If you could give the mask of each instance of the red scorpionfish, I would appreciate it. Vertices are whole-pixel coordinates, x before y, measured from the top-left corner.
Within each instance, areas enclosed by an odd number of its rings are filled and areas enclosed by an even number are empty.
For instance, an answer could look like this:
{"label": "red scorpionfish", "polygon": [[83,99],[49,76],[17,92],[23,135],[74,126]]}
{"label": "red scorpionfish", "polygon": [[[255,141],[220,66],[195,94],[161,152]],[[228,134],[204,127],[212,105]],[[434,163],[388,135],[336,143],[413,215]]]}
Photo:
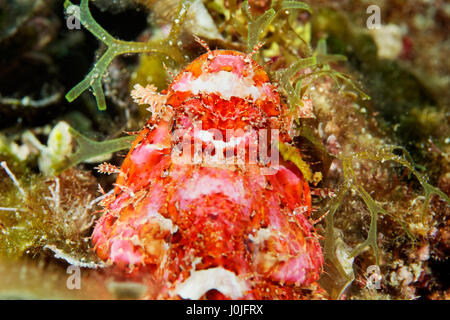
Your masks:
{"label": "red scorpionfish", "polygon": [[[105,212],[96,225],[92,237],[98,257],[129,273],[144,272],[160,284],[156,299],[301,299],[322,297],[325,293],[316,283],[322,270],[323,256],[317,235],[309,221],[311,206],[311,195],[309,185],[299,169],[291,162],[283,160],[268,140],[278,132],[277,140],[288,144],[292,139],[290,132],[294,118],[280,99],[275,86],[271,84],[265,71],[251,58],[256,49],[250,55],[228,50],[211,50],[203,43],[208,51],[188,65],[173,81],[166,91],[159,94],[153,86],[136,86],[131,95],[137,103],[150,105],[151,117],[134,142],[120,170],[104,163],[99,169],[110,173],[115,170],[118,174],[114,192],[103,201]],[[264,156],[258,155],[252,159],[251,150],[270,145],[271,149]],[[224,154],[229,156],[224,162]]]}

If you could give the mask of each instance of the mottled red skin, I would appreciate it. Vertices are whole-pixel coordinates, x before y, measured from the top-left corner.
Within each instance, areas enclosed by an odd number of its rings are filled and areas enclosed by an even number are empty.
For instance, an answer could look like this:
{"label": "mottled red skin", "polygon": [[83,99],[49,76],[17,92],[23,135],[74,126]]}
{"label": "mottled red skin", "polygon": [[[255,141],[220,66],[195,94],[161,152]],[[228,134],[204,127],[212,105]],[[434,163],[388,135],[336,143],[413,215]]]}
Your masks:
{"label": "mottled red skin", "polygon": [[[154,126],[151,120],[134,142],[121,168],[114,194],[105,205],[105,213],[97,223],[93,235],[96,252],[100,257],[129,272],[138,270],[147,272],[164,285],[158,298],[170,298],[170,290],[189,277],[191,271],[222,267],[233,272],[248,283],[248,289],[240,299],[296,299],[305,297],[301,289],[315,283],[321,273],[323,261],[322,251],[313,229],[308,221],[311,205],[311,197],[309,187],[302,174],[292,163],[281,160],[277,173],[273,175],[261,175],[260,164],[248,165],[244,168],[234,165],[211,166],[173,163],[171,153],[174,143],[171,137],[172,130],[176,128],[190,135],[194,120],[202,120],[203,131],[213,127],[221,130],[243,128],[259,129],[264,128],[281,129],[280,140],[289,143],[290,137],[287,131],[290,125],[287,108],[280,103],[279,95],[260,66],[240,52],[219,50],[208,53],[198,58],[176,77],[167,91],[167,105],[171,106],[170,116],[161,117]],[[213,73],[219,70],[234,72],[239,76],[245,77],[249,70],[253,73],[254,86],[270,89],[266,98],[257,100],[235,97],[223,99],[218,95],[174,91],[174,86],[185,80],[188,72],[193,79],[206,72]],[[228,298],[215,290],[205,293],[204,298]],[[267,231],[263,240],[256,240],[263,231]],[[164,146],[160,148],[148,148],[151,144]]]}

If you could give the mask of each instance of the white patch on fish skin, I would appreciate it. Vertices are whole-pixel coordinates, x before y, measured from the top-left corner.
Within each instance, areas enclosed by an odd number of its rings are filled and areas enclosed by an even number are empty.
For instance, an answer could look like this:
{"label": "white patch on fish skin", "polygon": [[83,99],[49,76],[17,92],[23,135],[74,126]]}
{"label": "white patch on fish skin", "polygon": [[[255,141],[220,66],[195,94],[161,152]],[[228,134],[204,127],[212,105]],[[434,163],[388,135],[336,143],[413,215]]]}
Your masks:
{"label": "white patch on fish skin", "polygon": [[165,230],[170,231],[172,235],[178,231],[178,226],[173,224],[173,220],[164,217],[157,211],[152,208],[148,208],[147,211],[147,215],[138,221],[138,224],[155,223],[157,223],[161,229],[161,230]]}
{"label": "white patch on fish skin", "polygon": [[270,228],[261,228],[256,232],[255,236],[251,235],[250,233],[249,238],[249,239],[258,245],[263,244],[265,240],[269,239],[272,235],[272,229]]}
{"label": "white patch on fish skin", "polygon": [[177,285],[171,294],[180,296],[184,299],[198,300],[203,295],[210,290],[215,289],[225,295],[233,299],[237,299],[243,296],[249,288],[244,280],[240,278],[234,273],[221,267],[220,267],[197,271],[193,271],[190,276],[183,282]]}
{"label": "white patch on fish skin", "polygon": [[214,146],[216,150],[222,150],[228,148],[237,146],[244,142],[246,138],[245,136],[241,137],[233,137],[235,136],[230,137],[230,141],[227,142],[223,140],[218,140],[214,139],[214,134],[206,130],[200,130],[195,136],[195,137],[206,143],[212,143]]}
{"label": "white patch on fish skin", "polygon": [[172,234],[176,233],[178,229],[178,226],[174,225],[172,220],[164,217],[159,213],[157,212],[156,214],[151,217],[153,218],[154,220],[155,218],[162,230],[169,230],[171,233]]}
{"label": "white patch on fish skin", "polygon": [[193,95],[201,93],[208,94],[215,93],[220,95],[224,99],[228,100],[232,97],[237,97],[245,99],[250,98],[254,100],[268,97],[264,89],[265,88],[255,86],[253,79],[250,77],[242,77],[232,72],[224,71],[220,71],[218,72],[201,74],[198,78],[192,80],[192,76],[189,72],[181,78],[172,88],[175,91],[185,92],[190,91]]}
{"label": "white patch on fish skin", "polygon": [[145,144],[144,146],[149,149],[152,150],[156,150],[160,151],[165,149],[169,147],[168,146],[161,144]]}
{"label": "white patch on fish skin", "polygon": [[221,194],[230,198],[237,203],[241,203],[245,194],[246,194],[242,180],[236,180],[231,183],[228,179],[225,181],[221,178],[207,175],[197,177],[188,183],[185,188],[184,188],[179,191],[183,192],[183,199],[188,200],[193,200],[204,197],[206,195],[217,194],[215,193]]}

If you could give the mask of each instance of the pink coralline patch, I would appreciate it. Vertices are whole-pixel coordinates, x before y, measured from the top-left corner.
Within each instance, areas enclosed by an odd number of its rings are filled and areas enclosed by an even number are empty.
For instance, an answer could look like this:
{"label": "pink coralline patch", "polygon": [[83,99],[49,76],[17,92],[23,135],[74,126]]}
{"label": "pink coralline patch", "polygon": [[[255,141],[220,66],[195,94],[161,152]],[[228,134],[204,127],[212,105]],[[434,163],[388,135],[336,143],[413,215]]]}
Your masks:
{"label": "pink coralline patch", "polygon": [[173,85],[173,89],[177,91],[188,91],[190,85],[188,84],[191,82],[192,78],[192,74],[188,73],[185,73],[179,80],[178,82]]}
{"label": "pink coralline patch", "polygon": [[245,67],[245,63],[242,57],[234,55],[227,55],[223,54],[225,55],[216,56],[209,65],[209,72],[213,73],[218,72],[223,70],[232,72],[240,76],[242,76]]}
{"label": "pink coralline patch", "polygon": [[[292,141],[287,129],[292,126],[291,120],[283,118],[288,108],[281,104],[277,91],[266,91],[271,85],[265,72],[249,57],[237,51],[211,51],[193,61],[174,81],[167,91],[166,103],[160,114],[156,114],[140,132],[122,166],[116,182],[114,193],[104,201],[105,212],[96,225],[92,239],[99,257],[110,262],[126,274],[145,273],[161,285],[161,292],[152,298],[219,299],[304,299],[303,288],[315,286],[318,298],[323,296],[323,291],[316,284],[322,270],[323,256],[316,234],[308,219],[311,211],[311,196],[308,183],[295,165],[281,158],[278,164],[267,163],[258,158],[256,163],[231,163],[214,163],[204,159],[200,162],[174,161],[174,152],[182,159],[190,159],[194,152],[177,147],[182,139],[188,137],[188,145],[200,144],[202,152],[212,145],[231,145],[232,153],[237,152],[237,146],[258,147],[258,140],[252,139],[250,134],[237,133],[229,137],[211,139],[206,131],[194,132],[200,121],[204,130],[213,129],[225,133],[228,129],[257,130],[265,129],[279,130],[279,139],[286,144]],[[253,83],[253,87],[244,88],[242,92],[259,91],[266,92],[257,103],[247,97],[229,96],[221,90],[213,94],[179,90],[189,87],[189,80],[208,72],[213,82],[215,75],[225,80],[224,71],[238,74],[244,84]],[[156,94],[152,91],[145,97],[145,89],[141,87],[133,94],[142,100]],[[264,174],[261,169],[272,165],[276,168],[272,174]]]}
{"label": "pink coralline patch", "polygon": [[262,86],[262,90],[264,93],[265,97],[266,97],[271,100],[278,104],[280,103],[278,94],[274,91],[274,89],[273,85],[269,84],[263,84]]}

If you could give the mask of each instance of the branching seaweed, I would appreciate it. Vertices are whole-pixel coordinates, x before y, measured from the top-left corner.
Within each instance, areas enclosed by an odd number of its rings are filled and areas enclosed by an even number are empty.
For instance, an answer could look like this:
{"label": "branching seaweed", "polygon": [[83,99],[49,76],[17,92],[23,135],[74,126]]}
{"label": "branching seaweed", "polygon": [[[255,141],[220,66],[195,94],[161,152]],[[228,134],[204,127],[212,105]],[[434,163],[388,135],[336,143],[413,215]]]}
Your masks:
{"label": "branching seaweed", "polygon": [[110,153],[130,148],[131,144],[135,139],[135,136],[128,136],[115,139],[108,140],[100,142],[90,139],[72,128],[70,128],[69,131],[76,141],[78,145],[76,152],[71,155],[67,160],[65,164],[64,168],[69,168],[74,166],[88,159],[94,158],[100,156],[104,154]]}
{"label": "branching seaweed", "polygon": [[[275,72],[275,76],[278,80],[288,99],[289,104],[293,109],[302,104],[301,98],[308,85],[304,85],[307,78],[315,78],[323,76],[328,76],[333,79],[338,87],[340,87],[340,80],[352,86],[360,94],[363,99],[370,99],[370,97],[357,87],[349,77],[333,69],[329,65],[329,63],[343,61],[347,61],[346,57],[341,55],[327,54],[325,39],[321,39],[318,43],[316,51],[311,57],[300,59],[288,67]],[[314,71],[300,76],[296,76],[298,72],[307,68],[314,68]]]}
{"label": "branching seaweed", "polygon": [[[304,47],[308,47],[306,51],[306,57],[298,59],[287,68],[276,71],[274,74],[286,96],[289,104],[293,110],[303,105],[302,98],[303,94],[315,78],[327,76],[334,80],[338,88],[342,82],[349,85],[360,94],[363,99],[369,99],[371,98],[354,84],[350,77],[331,68],[329,64],[347,60],[346,56],[327,53],[326,43],[325,39],[319,40],[315,52],[311,53],[309,46],[289,25],[286,31],[291,35],[295,35],[295,38],[299,38]],[[243,2],[241,9],[247,21],[247,28],[248,32],[247,39],[247,50],[250,51],[255,47],[270,26],[281,12],[286,12],[290,16],[298,10],[304,10],[311,13],[311,8],[305,3],[298,1],[279,1],[272,1],[271,8],[259,16],[255,18],[251,14],[248,1]],[[309,68],[313,70],[305,74],[299,75],[299,71]],[[285,20],[280,27],[286,27],[287,22]],[[276,42],[284,39],[271,39]]]}
{"label": "branching seaweed", "polygon": [[[184,58],[176,44],[179,32],[188,10],[193,0],[184,0],[180,2],[178,14],[172,25],[171,31],[167,39],[145,42],[132,42],[115,39],[95,21],[89,10],[89,0],[82,0],[78,7],[68,0],[66,0],[64,5],[68,14],[74,15],[82,23],[85,28],[106,45],[107,49],[84,79],[66,94],[66,99],[71,102],[87,89],[92,88],[99,110],[106,110],[106,102],[102,86],[102,80],[107,68],[116,56],[129,53],[142,53],[155,52],[162,53],[178,62],[183,62]],[[316,52],[313,56],[299,60],[288,68],[278,71],[277,75],[292,107],[301,105],[301,92],[305,91],[304,80],[308,78],[328,75],[338,84],[338,79],[350,84],[365,98],[369,98],[355,86],[349,77],[330,68],[327,63],[347,60],[344,56],[326,54],[326,46],[324,41],[320,41]],[[241,6],[241,10],[247,20],[247,50],[251,51],[256,45],[267,29],[281,11],[292,10],[292,11],[303,10],[311,12],[309,5],[299,1],[273,1],[271,8],[257,18],[253,18],[247,0]],[[290,80],[302,69],[311,67],[318,68],[315,72],[297,78],[295,90]]]}
{"label": "branching seaweed", "polygon": [[248,22],[247,49],[250,52],[257,44],[269,26],[273,21],[281,10],[303,10],[307,11],[311,13],[311,9],[309,5],[303,2],[297,1],[283,1],[279,3],[281,1],[273,1],[270,9],[265,12],[257,18],[253,18],[249,6],[248,1],[246,1],[242,4],[241,9]]}
{"label": "branching seaweed", "polygon": [[263,14],[254,20],[249,10],[249,5],[247,0],[242,5],[241,9],[245,16],[248,22],[247,50],[250,51],[255,47],[259,40],[270,24],[276,17],[276,11],[272,8],[268,10]]}
{"label": "branching seaweed", "polygon": [[[368,160],[384,162],[387,161],[393,161],[407,168],[417,179],[424,189],[425,195],[425,200],[422,209],[422,219],[425,217],[431,198],[433,194],[437,195],[450,204],[450,198],[439,189],[429,184],[426,177],[417,171],[409,160],[410,156],[404,148],[396,146],[390,146],[375,152],[365,151],[347,156],[337,157],[343,164],[343,172],[344,180],[337,194],[336,198],[332,199],[323,211],[328,213],[325,219],[326,225],[326,232],[324,249],[326,258],[332,262],[336,267],[341,269],[339,260],[336,254],[336,246],[334,234],[334,216],[341,205],[345,196],[349,190],[353,190],[360,196],[368,208],[371,218],[367,238],[353,249],[349,255],[350,258],[356,257],[368,248],[373,250],[377,264],[379,264],[379,249],[377,243],[377,223],[379,214],[387,215],[394,219],[396,222],[401,224],[409,238],[414,242],[415,239],[406,226],[402,223],[391,213],[382,208],[357,181],[353,165],[353,160]],[[403,156],[394,155],[394,150],[402,150]],[[347,278],[348,274],[341,272],[342,277]]]}
{"label": "branching seaweed", "polygon": [[180,2],[178,15],[173,24],[168,38],[163,40],[144,42],[129,42],[116,39],[112,36],[97,23],[92,16],[89,9],[89,0],[81,0],[81,4],[77,6],[66,0],[64,4],[67,13],[74,16],[79,19],[83,26],[108,47],[107,49],[84,79],[66,94],[66,98],[70,103],[74,100],[86,90],[92,88],[99,110],[106,110],[106,102],[102,86],[102,78],[107,68],[115,57],[119,55],[134,53],[144,53],[155,52],[164,54],[169,57],[178,62],[183,62],[184,58],[176,44],[181,25],[193,0],[184,0]]}
{"label": "branching seaweed", "polygon": [[[406,224],[401,221],[393,214],[381,207],[364,188],[358,181],[354,169],[354,161],[366,160],[383,162],[388,161],[393,161],[407,168],[411,174],[415,176],[418,181],[424,189],[425,197],[421,211],[421,217],[424,222],[427,211],[429,207],[432,195],[437,195],[450,204],[450,198],[443,192],[437,188],[429,184],[427,176],[420,173],[415,168],[414,162],[408,152],[403,147],[397,146],[387,146],[377,151],[365,151],[348,155],[340,155],[336,156],[329,153],[320,141],[308,127],[300,127],[298,133],[315,145],[318,150],[325,153],[331,158],[341,160],[343,167],[343,176],[344,180],[338,189],[336,197],[330,199],[326,206],[322,209],[319,215],[326,214],[325,219],[325,232],[324,249],[325,257],[331,264],[335,284],[339,288],[330,288],[334,293],[334,298],[337,298],[343,291],[346,286],[353,281],[354,277],[353,273],[348,271],[342,264],[342,259],[337,252],[339,245],[336,236],[336,229],[334,225],[334,221],[335,215],[342,204],[346,195],[352,190],[363,200],[370,214],[370,223],[367,236],[364,241],[348,252],[346,259],[352,259],[364,252],[367,248],[371,248],[374,253],[376,264],[379,264],[379,249],[377,243],[377,225],[379,214],[389,216],[404,229],[406,235],[414,242],[415,238],[411,233]],[[403,155],[398,155],[393,152],[401,151]]]}

